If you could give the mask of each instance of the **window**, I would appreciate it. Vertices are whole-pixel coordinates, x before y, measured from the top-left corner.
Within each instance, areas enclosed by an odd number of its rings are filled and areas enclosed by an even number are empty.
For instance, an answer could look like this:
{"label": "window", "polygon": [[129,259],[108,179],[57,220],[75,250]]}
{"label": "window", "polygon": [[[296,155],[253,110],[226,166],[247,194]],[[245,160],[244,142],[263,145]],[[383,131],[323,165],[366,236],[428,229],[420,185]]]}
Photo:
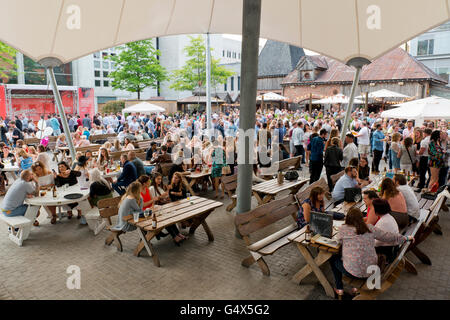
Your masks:
{"label": "window", "polygon": [[439,76],[447,81],[449,81],[450,77],[450,68],[443,67],[441,68],[437,68],[436,73],[440,75]]}
{"label": "window", "polygon": [[231,77],[230,79],[231,83],[230,88],[231,86],[231,91],[234,91],[234,77]]}
{"label": "window", "polygon": [[96,70],[94,72],[95,77],[100,77],[100,71]]}
{"label": "window", "polygon": [[111,69],[114,69],[115,67],[115,62],[111,62],[110,65],[111,63]]}
{"label": "window", "polygon": [[236,56],[236,52],[233,52],[232,58],[233,57],[235,60]]}
{"label": "window", "polygon": [[98,61],[94,61],[94,68],[100,68],[100,62]]}
{"label": "window", "polygon": [[101,85],[101,81],[99,80],[95,80],[95,85],[96,87],[100,87]]}
{"label": "window", "polygon": [[109,87],[109,81],[105,80],[104,82],[103,80],[103,86],[105,87]]}
{"label": "window", "polygon": [[417,55],[421,56],[422,55],[432,55],[434,51],[434,39],[427,39],[429,40],[424,40],[418,41],[418,44]]}
{"label": "window", "polygon": [[224,86],[224,91],[227,91],[227,83],[225,83]]}
{"label": "window", "polygon": [[238,91],[240,91],[240,87],[241,83],[240,85],[241,78],[239,75],[237,79],[238,79]]}
{"label": "window", "polygon": [[108,54],[107,52],[102,52],[102,57],[105,58],[109,55]]}
{"label": "window", "polygon": [[241,57],[241,53],[238,53],[238,58],[240,61]]}
{"label": "window", "polygon": [[102,64],[103,68],[104,69],[109,69],[109,62],[105,61],[104,60]]}
{"label": "window", "polygon": [[227,51],[227,57],[230,58],[231,56],[231,52],[229,51]]}
{"label": "window", "polygon": [[100,58],[100,52],[96,52],[93,54],[94,58]]}
{"label": "window", "polygon": [[109,73],[110,72],[104,71],[103,72],[103,77],[108,77]]}
{"label": "window", "polygon": [[222,55],[224,58],[225,56],[225,50],[223,50]]}

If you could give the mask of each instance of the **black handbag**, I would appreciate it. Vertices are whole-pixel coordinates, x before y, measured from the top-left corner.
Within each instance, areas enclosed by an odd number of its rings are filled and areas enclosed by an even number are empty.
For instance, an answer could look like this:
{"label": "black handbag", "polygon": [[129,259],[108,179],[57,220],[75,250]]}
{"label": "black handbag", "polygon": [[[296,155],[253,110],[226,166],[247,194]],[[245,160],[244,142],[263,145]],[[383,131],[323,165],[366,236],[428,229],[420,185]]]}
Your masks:
{"label": "black handbag", "polygon": [[294,170],[290,170],[285,173],[284,178],[289,181],[297,180],[299,177],[299,176],[298,172]]}
{"label": "black handbag", "polygon": [[411,156],[409,152],[408,148],[405,147],[405,148],[410,159],[410,161],[412,165],[412,171],[418,173],[419,173],[418,169],[415,162],[414,164],[411,157]]}
{"label": "black handbag", "polygon": [[345,188],[344,191],[344,201],[349,202],[357,202],[361,201],[362,197],[360,188]]}

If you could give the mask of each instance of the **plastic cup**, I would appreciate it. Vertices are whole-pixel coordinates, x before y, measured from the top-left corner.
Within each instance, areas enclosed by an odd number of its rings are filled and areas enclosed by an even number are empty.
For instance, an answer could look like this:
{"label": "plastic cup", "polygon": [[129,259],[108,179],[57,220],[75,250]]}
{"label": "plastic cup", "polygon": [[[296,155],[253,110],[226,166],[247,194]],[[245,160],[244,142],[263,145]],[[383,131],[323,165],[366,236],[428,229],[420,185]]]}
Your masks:
{"label": "plastic cup", "polygon": [[144,214],[145,218],[147,218],[150,214],[150,209],[146,208],[148,209],[145,209]]}
{"label": "plastic cup", "polygon": [[139,220],[139,212],[135,213],[133,213],[134,222],[137,223]]}

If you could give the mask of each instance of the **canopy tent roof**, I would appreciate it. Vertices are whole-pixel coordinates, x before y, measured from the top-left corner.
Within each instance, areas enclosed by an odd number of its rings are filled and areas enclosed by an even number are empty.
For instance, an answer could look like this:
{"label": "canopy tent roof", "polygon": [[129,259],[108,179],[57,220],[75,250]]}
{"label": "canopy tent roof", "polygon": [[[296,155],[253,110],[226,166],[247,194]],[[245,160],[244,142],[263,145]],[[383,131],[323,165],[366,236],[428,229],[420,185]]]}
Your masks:
{"label": "canopy tent roof", "polygon": [[[188,97],[187,97],[177,100],[177,103],[182,104],[205,104],[207,99],[206,100],[206,96],[190,96]],[[220,104],[226,102],[216,97],[211,97],[211,103]]]}
{"label": "canopy tent roof", "polygon": [[[313,101],[312,103],[315,104],[348,104],[350,99],[346,96],[342,94],[336,94],[336,95],[326,98],[318,100]],[[360,100],[356,99],[354,99],[354,103],[357,104],[363,104],[364,102]]]}
{"label": "canopy tent roof", "polygon": [[135,104],[123,109],[122,108],[122,113],[135,113],[148,114],[164,112],[166,111],[166,109],[157,105],[146,102],[142,102]]}
{"label": "canopy tent roof", "polygon": [[[386,89],[383,89],[372,92],[371,91],[368,95],[369,98],[410,98],[409,96],[402,94]],[[365,96],[358,96],[357,99],[365,99]]]}
{"label": "canopy tent roof", "polygon": [[[0,21],[0,41],[7,43],[31,58],[44,64],[66,63],[97,51],[133,41],[161,36],[181,34],[218,33],[242,34],[242,0],[143,0],[75,0],[67,1],[45,0],[0,0],[0,7],[5,14]],[[433,0],[431,4],[422,0],[339,0],[262,0],[261,25],[260,37],[285,42],[298,47],[309,49],[334,58],[345,63],[357,57],[373,60],[410,39],[450,19],[450,0]],[[186,16],[195,16],[195,19],[186,19]],[[49,61],[49,57],[58,59]],[[339,16],[339,23],[335,22]]]}
{"label": "canopy tent roof", "polygon": [[386,111],[382,112],[381,117],[386,118],[412,119],[425,120],[446,119],[450,119],[450,100],[435,96],[426,98],[407,102],[396,105],[399,107]]}
{"label": "canopy tent roof", "polygon": [[285,101],[286,99],[287,98],[283,96],[273,92],[269,92],[262,95],[257,96],[256,100],[259,101],[260,101],[263,99],[265,101]]}

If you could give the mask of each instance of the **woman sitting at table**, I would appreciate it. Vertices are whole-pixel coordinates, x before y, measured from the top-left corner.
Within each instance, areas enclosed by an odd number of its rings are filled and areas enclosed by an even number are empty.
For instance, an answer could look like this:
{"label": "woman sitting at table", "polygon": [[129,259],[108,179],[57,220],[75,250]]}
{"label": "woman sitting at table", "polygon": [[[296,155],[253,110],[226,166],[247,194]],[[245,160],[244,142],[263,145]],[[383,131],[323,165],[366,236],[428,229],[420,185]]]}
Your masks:
{"label": "woman sitting at table", "polygon": [[98,158],[96,162],[97,167],[100,168],[104,168],[112,164],[112,160],[106,147],[102,147],[99,149],[99,153]]}
{"label": "woman sitting at table", "polygon": [[26,170],[30,168],[31,168],[33,161],[32,157],[27,154],[24,149],[19,149],[16,157],[18,161],[19,166],[21,170]]}
{"label": "woman sitting at table", "polygon": [[34,146],[29,146],[28,149],[28,154],[32,159],[33,162],[37,161],[38,154]]}
{"label": "woman sitting at table", "polygon": [[139,213],[143,212],[143,201],[140,193],[142,188],[141,184],[137,180],[128,186],[124,195],[123,195],[119,204],[118,218],[118,222],[115,226],[110,229],[124,232],[136,230],[136,226],[130,224],[126,221],[122,219],[127,216],[132,215],[139,212]]}
{"label": "woman sitting at table", "polygon": [[91,169],[96,167],[97,166],[97,162],[92,153],[92,151],[88,150],[85,152],[85,156],[87,160],[87,165],[88,169]]}
{"label": "woman sitting at table", "polygon": [[120,142],[117,138],[115,141],[114,139],[114,143],[113,145],[110,149],[110,152],[118,152],[122,150],[120,143]]}
{"label": "woman sitting at table", "polygon": [[111,198],[113,197],[111,184],[106,180],[102,176],[100,171],[96,168],[89,170],[90,182],[91,182],[90,186],[89,201],[92,206],[97,206],[98,201],[104,199]]}
{"label": "woman sitting at table", "polygon": [[364,221],[368,224],[370,224],[375,225],[379,218],[380,217],[376,216],[375,211],[373,207],[373,200],[378,199],[380,199],[378,195],[375,191],[371,190],[364,190],[363,193],[362,197],[367,209],[367,215],[364,219]]}
{"label": "woman sitting at table", "polygon": [[151,181],[149,176],[145,175],[141,175],[138,179],[142,186],[141,192],[141,196],[143,199],[143,210],[147,209],[147,208],[151,209],[153,206],[155,202],[153,199],[149,188],[150,188]]}
{"label": "woman sitting at table", "polygon": [[[58,163],[58,168],[59,174],[53,173],[55,179],[55,183],[57,187],[61,187],[66,184],[70,186],[76,185],[78,182],[77,177],[81,177],[81,172],[75,170],[71,170],[67,164],[66,162],[62,161]],[[67,205],[72,209],[78,205],[78,203],[75,203]],[[78,213],[77,219],[80,219],[82,215],[80,210],[78,210],[77,209]],[[68,211],[68,218],[71,219],[72,217],[72,211]]]}
{"label": "woman sitting at table", "polygon": [[168,191],[166,191],[164,186],[163,183],[163,176],[159,173],[154,173],[153,178],[151,182],[150,189],[151,198],[153,199],[154,203],[158,205],[162,205],[166,204],[170,202],[170,199]]}
{"label": "woman sitting at table", "polygon": [[402,229],[408,225],[409,219],[408,220],[406,201],[403,195],[397,188],[393,180],[389,178],[384,178],[381,184],[380,197],[383,199],[387,200],[392,210],[391,214],[396,220],[400,229]]}
{"label": "woman sitting at table", "polygon": [[[348,212],[345,219],[345,223],[340,228],[335,238],[341,245],[342,251],[342,255],[332,255],[330,262],[335,280],[336,287],[335,292],[340,300],[344,294],[342,278],[343,275],[353,279],[364,279],[369,278],[368,267],[372,265],[377,265],[378,259],[375,248],[375,240],[379,240],[399,245],[406,241],[413,241],[413,237],[409,236],[407,237],[397,233],[392,233],[384,231],[372,225],[368,225],[364,222],[362,212],[357,208],[353,207]],[[357,289],[353,287],[352,294],[357,294]]]}
{"label": "woman sitting at table", "polygon": [[[391,210],[389,203],[385,200],[381,199],[374,199],[373,204],[374,210],[378,220],[374,226],[378,228],[383,231],[392,233],[396,234],[399,233],[399,229],[396,220],[389,214]],[[394,242],[375,240],[375,249],[378,254],[382,254],[386,256],[386,260],[388,264],[392,262],[395,258],[398,252],[398,245]]]}
{"label": "woman sitting at table", "polygon": [[67,143],[66,139],[65,134],[62,134],[58,136],[56,143],[56,148],[65,147],[67,147]]}
{"label": "woman sitting at table", "polygon": [[[13,153],[11,153],[9,148],[4,142],[0,142],[0,162],[1,160],[0,167],[4,168],[5,164],[7,164],[15,160],[15,157]],[[1,177],[3,177],[3,181],[0,185],[0,194],[5,193],[6,191],[6,187],[8,184],[8,180],[6,175],[4,171],[3,170],[0,174]]]}
{"label": "woman sitting at table", "polygon": [[180,173],[179,172],[175,172],[172,177],[171,183],[168,187],[169,195],[171,201],[177,201],[186,198],[186,191],[183,185]]}
{"label": "woman sitting at table", "polygon": [[132,142],[131,144],[131,141],[127,136],[124,140],[124,147],[123,145],[122,151],[134,150],[135,148],[133,144]]}
{"label": "woman sitting at table", "polygon": [[[39,185],[41,190],[45,190],[50,189],[54,186],[54,177],[51,171],[41,162],[37,161],[31,167],[33,174],[37,177]],[[50,211],[52,216],[51,223],[54,224],[56,223],[56,207],[51,206],[46,208]],[[38,227],[39,223],[36,219],[33,225]],[[41,212],[38,211],[37,218]]]}
{"label": "woman sitting at table", "polygon": [[80,177],[80,181],[83,182],[89,180],[89,175],[88,158],[85,156],[81,155],[78,159],[78,160],[74,169],[74,170],[79,172],[81,173]]}
{"label": "woman sitting at table", "polygon": [[358,167],[358,178],[361,180],[365,180],[370,182],[370,178],[369,180],[370,174],[370,169],[368,165],[368,161],[366,157],[361,157]]}
{"label": "woman sitting at table", "polygon": [[324,205],[324,198],[325,190],[320,187],[316,187],[311,190],[309,198],[305,199],[302,203],[301,207],[299,209],[297,216],[297,224],[300,230],[310,222],[310,215],[311,211],[321,212],[325,212]]}

